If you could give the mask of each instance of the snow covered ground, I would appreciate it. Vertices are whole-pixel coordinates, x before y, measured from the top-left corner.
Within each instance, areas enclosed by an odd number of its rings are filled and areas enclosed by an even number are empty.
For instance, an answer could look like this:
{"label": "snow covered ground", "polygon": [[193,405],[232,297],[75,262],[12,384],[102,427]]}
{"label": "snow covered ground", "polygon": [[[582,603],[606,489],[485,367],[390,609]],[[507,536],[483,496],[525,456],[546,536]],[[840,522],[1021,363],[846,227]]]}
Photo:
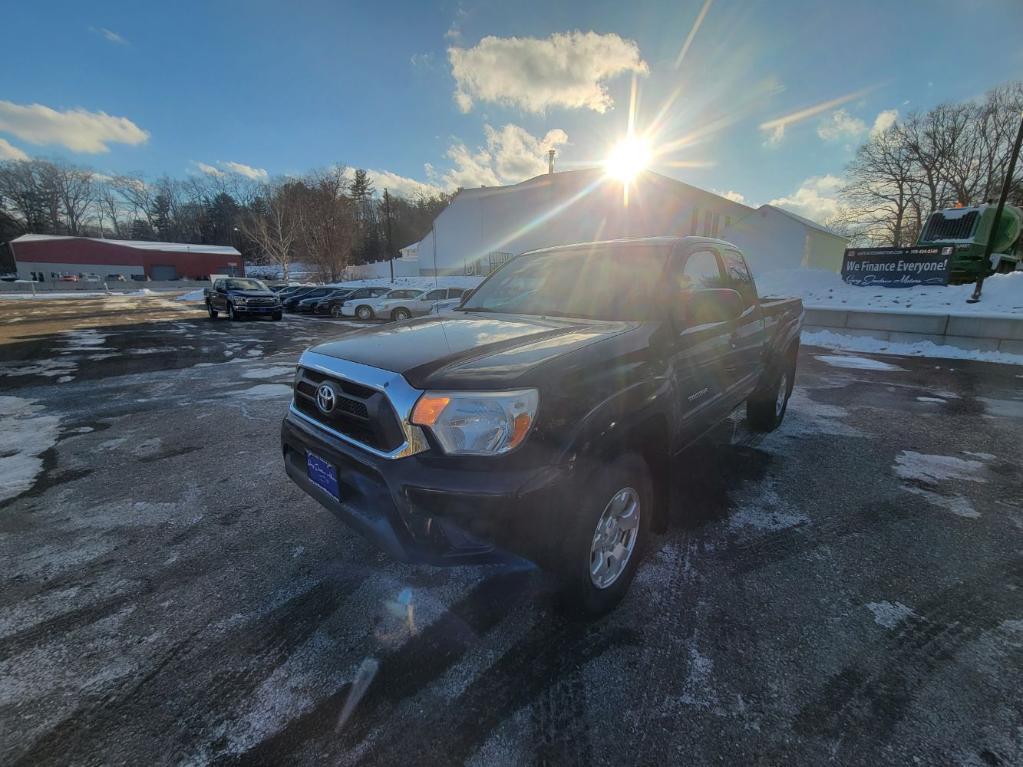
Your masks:
{"label": "snow covered ground", "polygon": [[904,342],[894,342],[866,336],[851,336],[827,330],[808,331],[804,330],[801,335],[801,343],[805,346],[814,346],[837,350],[921,357],[952,359],[966,359],[1004,364],[1023,365],[1023,355],[994,351],[985,351],[942,344],[936,344],[930,341]]}
{"label": "snow covered ground", "polygon": [[136,296],[153,295],[155,291],[145,288],[136,290],[124,291],[65,291],[41,292],[34,294],[27,292],[10,293],[0,292],[0,300],[48,300],[57,299],[90,298],[112,296]]}
{"label": "snow covered ground", "polygon": [[838,273],[815,269],[793,269],[766,272],[756,277],[758,291],[764,297],[801,297],[806,308],[843,309],[876,309],[926,313],[991,315],[996,314],[1023,317],[1023,272],[995,275],[985,281],[982,300],[974,305],[965,303],[973,290],[973,285],[945,286],[919,286],[895,289],[853,286],[844,283]]}

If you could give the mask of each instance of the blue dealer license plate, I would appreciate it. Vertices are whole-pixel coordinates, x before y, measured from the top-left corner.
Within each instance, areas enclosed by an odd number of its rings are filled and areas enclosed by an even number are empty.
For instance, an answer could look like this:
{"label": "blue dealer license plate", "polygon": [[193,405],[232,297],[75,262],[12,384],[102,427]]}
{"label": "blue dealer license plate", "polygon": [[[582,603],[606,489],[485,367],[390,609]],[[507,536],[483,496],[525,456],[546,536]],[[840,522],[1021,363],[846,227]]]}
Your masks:
{"label": "blue dealer license plate", "polygon": [[333,465],[311,452],[307,452],[307,470],[310,480],[338,500],[340,495],[336,469]]}

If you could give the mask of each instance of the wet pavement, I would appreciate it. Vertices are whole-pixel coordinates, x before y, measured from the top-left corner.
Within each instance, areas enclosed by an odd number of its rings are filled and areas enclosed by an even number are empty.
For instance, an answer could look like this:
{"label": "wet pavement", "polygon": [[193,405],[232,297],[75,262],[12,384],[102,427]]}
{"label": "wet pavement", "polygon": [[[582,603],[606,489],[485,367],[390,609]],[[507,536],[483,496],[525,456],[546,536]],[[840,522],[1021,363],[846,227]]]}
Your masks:
{"label": "wet pavement", "polygon": [[0,762],[7,764],[687,764],[1022,764],[1023,735],[1023,368],[969,362],[880,357],[803,349],[795,392],[783,427],[766,437],[747,431],[739,414],[677,460],[671,529],[653,538],[628,598],[615,612],[591,624],[562,616],[550,580],[526,564],[443,570],[392,563],[290,484],[281,465],[278,431],[297,355],[308,345],[352,330],[353,324],[294,318],[283,321],[212,322],[195,306],[154,296],[0,303],[0,711]]}

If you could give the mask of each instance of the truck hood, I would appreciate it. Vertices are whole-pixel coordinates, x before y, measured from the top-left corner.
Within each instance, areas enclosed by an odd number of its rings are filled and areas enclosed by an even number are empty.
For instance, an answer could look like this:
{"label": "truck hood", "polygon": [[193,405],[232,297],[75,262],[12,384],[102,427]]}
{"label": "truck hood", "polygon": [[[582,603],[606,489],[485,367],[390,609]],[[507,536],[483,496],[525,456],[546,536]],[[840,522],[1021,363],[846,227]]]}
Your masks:
{"label": "truck hood", "polygon": [[312,348],[314,352],[402,374],[416,388],[445,389],[495,388],[512,385],[531,385],[522,379],[545,363],[595,342],[618,335],[639,325],[634,323],[467,313],[453,315],[431,316],[404,323],[369,328]]}
{"label": "truck hood", "polygon": [[232,290],[227,292],[230,297],[260,298],[275,297],[275,295],[272,291],[254,290]]}

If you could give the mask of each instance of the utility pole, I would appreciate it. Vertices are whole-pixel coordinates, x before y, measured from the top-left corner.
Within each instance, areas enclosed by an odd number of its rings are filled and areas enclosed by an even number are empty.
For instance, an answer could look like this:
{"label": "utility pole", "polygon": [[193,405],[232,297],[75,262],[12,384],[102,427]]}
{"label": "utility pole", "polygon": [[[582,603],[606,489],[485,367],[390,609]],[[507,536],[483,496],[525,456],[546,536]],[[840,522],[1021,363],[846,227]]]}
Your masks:
{"label": "utility pole", "polygon": [[[1012,184],[1015,168],[1023,141],[1023,113],[1021,113],[1020,125],[1015,140],[1010,156],[999,200],[986,245],[982,262],[982,268],[989,266],[996,236],[1006,200]],[[984,279],[983,271],[976,283],[973,293],[966,303],[976,303],[980,301]]]}
{"label": "utility pole", "polygon": [[392,240],[391,213],[390,211],[389,191],[385,188],[384,192],[385,212],[387,227],[386,235],[387,237],[387,247],[389,259],[390,273],[390,280],[393,285],[394,281],[393,253]]}

